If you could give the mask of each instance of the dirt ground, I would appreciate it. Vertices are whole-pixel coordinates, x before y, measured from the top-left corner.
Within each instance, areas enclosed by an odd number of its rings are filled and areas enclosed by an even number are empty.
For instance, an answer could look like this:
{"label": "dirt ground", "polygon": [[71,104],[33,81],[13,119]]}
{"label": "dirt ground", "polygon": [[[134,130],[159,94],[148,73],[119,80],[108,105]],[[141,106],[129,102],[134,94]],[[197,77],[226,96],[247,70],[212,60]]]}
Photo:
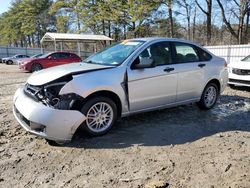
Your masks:
{"label": "dirt ground", "polygon": [[12,113],[12,98],[16,89],[25,82],[30,74],[19,71],[16,65],[0,65],[0,187],[91,187],[95,188],[104,187],[145,187],[149,188],[158,187],[176,187],[208,188],[219,187],[250,187],[250,88],[226,89],[220,98],[215,108],[209,111],[200,111],[194,104],[153,112],[138,115],[120,120],[114,128],[107,135],[96,138],[89,137],[81,133],[77,133],[72,142],[63,146],[51,146],[43,139],[25,132],[15,120]]}

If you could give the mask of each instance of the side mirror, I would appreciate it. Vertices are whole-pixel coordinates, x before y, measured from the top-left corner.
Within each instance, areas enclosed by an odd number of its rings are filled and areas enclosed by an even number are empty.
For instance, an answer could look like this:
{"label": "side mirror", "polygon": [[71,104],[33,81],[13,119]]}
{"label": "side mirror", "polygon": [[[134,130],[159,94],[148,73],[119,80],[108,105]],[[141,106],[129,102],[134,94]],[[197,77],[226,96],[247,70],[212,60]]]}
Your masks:
{"label": "side mirror", "polygon": [[140,62],[136,64],[134,64],[133,69],[138,69],[151,68],[155,67],[154,62],[154,60],[149,58],[142,58],[138,61]]}
{"label": "side mirror", "polygon": [[51,60],[52,58],[53,60],[52,56],[48,56],[47,58]]}

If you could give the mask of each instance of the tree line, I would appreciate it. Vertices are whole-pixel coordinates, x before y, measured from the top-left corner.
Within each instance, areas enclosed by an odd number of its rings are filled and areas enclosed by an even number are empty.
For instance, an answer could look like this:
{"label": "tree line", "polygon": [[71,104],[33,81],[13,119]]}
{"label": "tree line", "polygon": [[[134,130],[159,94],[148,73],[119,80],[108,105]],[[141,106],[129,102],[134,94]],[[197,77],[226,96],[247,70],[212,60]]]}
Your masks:
{"label": "tree line", "polygon": [[39,47],[42,36],[47,32],[80,33],[84,33],[103,34],[113,38],[117,41],[130,38],[145,37],[152,37],[156,36],[182,38],[195,41],[203,45],[236,44],[244,44],[250,42],[249,38],[250,34],[249,29],[250,5],[250,0],[53,0],[14,0],[9,10],[0,15],[0,45]]}

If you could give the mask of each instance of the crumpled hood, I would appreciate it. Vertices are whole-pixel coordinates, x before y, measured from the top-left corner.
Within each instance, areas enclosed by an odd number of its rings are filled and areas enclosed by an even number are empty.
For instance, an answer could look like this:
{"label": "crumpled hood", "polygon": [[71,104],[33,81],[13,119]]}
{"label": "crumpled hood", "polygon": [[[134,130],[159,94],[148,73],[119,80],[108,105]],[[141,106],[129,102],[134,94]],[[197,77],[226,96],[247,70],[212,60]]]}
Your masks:
{"label": "crumpled hood", "polygon": [[238,61],[236,62],[231,62],[228,66],[232,68],[242,69],[249,70],[250,70],[250,62],[242,61]]}
{"label": "crumpled hood", "polygon": [[79,63],[73,63],[65,65],[57,66],[39,71],[34,73],[28,78],[27,82],[32,85],[39,86],[39,85],[43,85],[57,79],[67,75],[74,74],[78,74],[91,71],[104,69],[108,68],[112,68],[114,66],[99,65],[95,64]]}

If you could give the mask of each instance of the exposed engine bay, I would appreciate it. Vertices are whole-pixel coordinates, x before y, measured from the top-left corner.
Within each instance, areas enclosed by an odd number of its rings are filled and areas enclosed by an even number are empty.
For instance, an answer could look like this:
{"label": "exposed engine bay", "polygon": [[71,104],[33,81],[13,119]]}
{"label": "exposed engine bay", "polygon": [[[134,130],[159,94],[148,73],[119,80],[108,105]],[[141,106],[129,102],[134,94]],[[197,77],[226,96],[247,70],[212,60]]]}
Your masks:
{"label": "exposed engine bay", "polygon": [[70,93],[65,95],[59,95],[59,93],[63,86],[71,80],[72,80],[72,76],[67,76],[58,79],[50,83],[40,86],[34,86],[27,83],[25,86],[24,91],[26,94],[35,100],[42,103],[47,106],[57,109],[59,109],[68,110],[72,108],[75,101],[80,99],[81,101],[82,97],[74,93]]}

